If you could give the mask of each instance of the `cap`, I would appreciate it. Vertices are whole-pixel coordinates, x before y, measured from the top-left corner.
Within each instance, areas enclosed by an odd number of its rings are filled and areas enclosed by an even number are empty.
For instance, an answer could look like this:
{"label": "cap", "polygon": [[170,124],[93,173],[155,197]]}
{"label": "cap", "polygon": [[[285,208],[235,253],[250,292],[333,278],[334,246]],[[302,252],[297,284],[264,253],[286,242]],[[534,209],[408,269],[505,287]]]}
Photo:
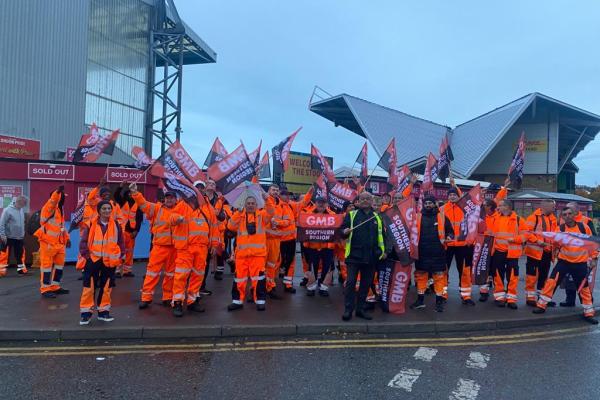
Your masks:
{"label": "cap", "polygon": [[423,202],[425,202],[429,201],[433,203],[436,203],[436,199],[433,195],[429,194],[424,196]]}
{"label": "cap", "polygon": [[172,191],[166,191],[164,194],[165,197],[170,196],[171,196],[176,198],[177,196],[176,192]]}
{"label": "cap", "polygon": [[457,189],[454,187],[450,187],[447,192],[448,196],[449,195],[453,193],[457,195],[459,194]]}

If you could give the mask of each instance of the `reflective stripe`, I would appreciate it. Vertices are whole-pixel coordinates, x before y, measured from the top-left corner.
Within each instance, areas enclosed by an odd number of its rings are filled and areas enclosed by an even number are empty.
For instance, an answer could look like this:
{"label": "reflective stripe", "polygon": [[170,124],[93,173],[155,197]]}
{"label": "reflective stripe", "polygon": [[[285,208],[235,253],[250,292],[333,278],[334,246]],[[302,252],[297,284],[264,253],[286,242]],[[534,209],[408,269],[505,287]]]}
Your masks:
{"label": "reflective stripe", "polygon": [[189,233],[190,236],[203,236],[208,237],[209,233],[209,232],[204,231],[190,230]]}
{"label": "reflective stripe", "polygon": [[266,265],[269,266],[273,267],[277,264],[274,262],[267,262]]}
{"label": "reflective stripe", "polygon": [[81,313],[86,312],[90,312],[93,310],[89,307],[82,307],[84,308],[80,308],[80,311]]}
{"label": "reflective stripe", "polygon": [[205,275],[205,274],[204,270],[200,270],[193,268],[192,267],[192,272],[197,275]]}
{"label": "reflective stripe", "polygon": [[293,281],[294,280],[290,277],[285,276],[283,279],[283,282],[286,283],[292,283]]}
{"label": "reflective stripe", "polygon": [[238,304],[239,305],[243,304],[241,300],[232,300],[233,305],[234,304]]}
{"label": "reflective stripe", "polygon": [[186,297],[185,296],[184,294],[173,294],[173,300],[182,300]]}
{"label": "reflective stripe", "polygon": [[169,232],[159,232],[154,234],[154,238],[166,237],[171,236],[171,233]]}
{"label": "reflective stripe", "polygon": [[165,272],[165,276],[172,277],[174,276],[174,273],[172,272]]}
{"label": "reflective stripe", "polygon": [[161,272],[146,271],[146,275],[153,277],[160,276]]}
{"label": "reflective stripe", "polygon": [[188,273],[192,270],[189,268],[176,268],[175,271],[175,273]]}
{"label": "reflective stripe", "polygon": [[247,281],[248,277],[242,277],[240,278],[234,278],[234,281],[237,283],[239,283]]}
{"label": "reflective stripe", "polygon": [[252,276],[251,279],[252,281],[256,281],[263,280],[265,279],[265,275],[262,275],[258,276]]}
{"label": "reflective stripe", "polygon": [[241,250],[249,248],[263,248],[266,246],[263,244],[247,243],[249,244],[238,244],[237,247],[238,250]]}
{"label": "reflective stripe", "polygon": [[258,305],[262,305],[265,304],[265,300],[256,300],[256,304]]}
{"label": "reflective stripe", "polygon": [[544,295],[540,295],[539,298],[539,300],[546,302],[550,302],[551,300],[551,298],[547,296]]}
{"label": "reflective stripe", "polygon": [[507,294],[507,296],[506,297],[510,299],[515,299],[516,301],[517,297],[517,296],[512,294]]}
{"label": "reflective stripe", "polygon": [[316,280],[313,284],[309,285],[306,286],[307,290],[316,290],[316,289],[318,285],[317,281]]}
{"label": "reflective stripe", "polygon": [[98,310],[99,312],[108,311],[111,309],[111,305],[105,305],[107,306],[99,307],[98,306]]}
{"label": "reflective stripe", "polygon": [[40,267],[40,271],[45,273],[50,272],[52,271],[52,267]]}
{"label": "reflective stripe", "polygon": [[172,237],[174,240],[181,241],[185,241],[187,238],[187,236],[180,236],[172,235]]}
{"label": "reflective stripe", "polygon": [[59,287],[61,282],[59,281],[54,281],[54,279],[51,283],[51,286],[56,286],[58,285]]}

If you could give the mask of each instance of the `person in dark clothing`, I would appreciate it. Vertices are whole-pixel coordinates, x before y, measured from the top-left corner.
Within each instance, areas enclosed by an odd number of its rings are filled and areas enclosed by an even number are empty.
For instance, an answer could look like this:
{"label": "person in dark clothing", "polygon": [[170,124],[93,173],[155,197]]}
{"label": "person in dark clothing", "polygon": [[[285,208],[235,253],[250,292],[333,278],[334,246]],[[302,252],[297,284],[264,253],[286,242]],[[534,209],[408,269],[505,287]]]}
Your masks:
{"label": "person in dark clothing", "polygon": [[135,203],[135,200],[131,197],[129,189],[124,189],[127,182],[123,182],[117,189],[114,194],[115,201],[119,205],[124,222],[122,226],[125,248],[125,260],[121,270],[117,272],[116,277],[135,277],[134,273],[132,272],[134,259],[133,254],[135,246],[135,241],[143,223],[144,215]]}
{"label": "person in dark clothing", "polygon": [[[376,267],[378,262],[386,258],[389,251],[386,248],[382,218],[372,210],[373,196],[367,192],[363,192],[358,195],[357,210],[348,212],[342,224],[343,237],[347,239],[345,252],[347,268],[347,279],[344,285],[344,297],[345,309],[342,319],[346,321],[350,320],[355,309],[357,317],[369,320],[373,319],[365,310],[366,299],[369,287],[373,281]],[[356,299],[355,288],[359,272],[361,277],[358,293],[358,299]]]}
{"label": "person in dark clothing", "polygon": [[451,238],[455,235],[452,224],[448,218],[440,212],[436,206],[436,199],[432,196],[428,195],[424,197],[422,213],[418,214],[417,224],[419,235],[418,250],[419,258],[415,263],[415,278],[418,296],[416,300],[409,308],[414,309],[425,308],[424,299],[428,281],[430,275],[433,276],[434,286],[434,290],[436,294],[436,303],[435,310],[438,312],[443,312],[445,284],[446,258],[445,242],[447,238]]}

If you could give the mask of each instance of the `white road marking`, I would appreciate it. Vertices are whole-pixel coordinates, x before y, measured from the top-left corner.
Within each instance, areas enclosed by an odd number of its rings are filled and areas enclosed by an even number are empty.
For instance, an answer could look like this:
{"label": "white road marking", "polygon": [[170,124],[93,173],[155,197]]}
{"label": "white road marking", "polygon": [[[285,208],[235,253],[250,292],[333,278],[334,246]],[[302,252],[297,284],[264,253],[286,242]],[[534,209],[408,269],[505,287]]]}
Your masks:
{"label": "white road marking", "polygon": [[407,392],[411,392],[413,384],[417,381],[422,372],[421,370],[403,368],[388,384],[389,387],[406,390]]}
{"label": "white road marking", "polygon": [[449,397],[449,400],[476,400],[479,392],[480,386],[475,381],[461,378],[458,382],[457,388],[453,391]]}
{"label": "white road marking", "polygon": [[419,347],[417,351],[415,353],[413,357],[418,360],[429,362],[435,357],[438,351],[437,349],[433,348],[423,347]]}
{"label": "white road marking", "polygon": [[467,368],[479,369],[483,369],[487,367],[487,363],[488,363],[490,359],[490,355],[488,354],[477,352],[472,352],[469,354],[469,358],[466,363]]}

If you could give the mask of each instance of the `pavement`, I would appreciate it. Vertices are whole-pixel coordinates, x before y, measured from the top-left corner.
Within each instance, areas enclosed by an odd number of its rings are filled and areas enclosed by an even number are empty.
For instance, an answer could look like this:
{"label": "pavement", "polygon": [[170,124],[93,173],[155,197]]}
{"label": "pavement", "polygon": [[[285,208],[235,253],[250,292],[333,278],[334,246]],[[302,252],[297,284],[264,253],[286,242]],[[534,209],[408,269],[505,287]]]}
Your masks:
{"label": "pavement", "polygon": [[[386,314],[377,309],[371,322],[355,318],[348,322],[342,322],[343,300],[341,285],[337,284],[330,289],[330,297],[306,297],[304,288],[297,287],[297,294],[283,293],[282,287],[277,288],[284,300],[268,300],[266,312],[257,312],[253,304],[246,304],[243,310],[228,312],[225,307],[231,302],[231,275],[226,273],[224,281],[217,281],[209,275],[207,286],[214,294],[203,299],[206,309],[205,313],[188,313],[182,318],[173,318],[170,308],[161,305],[160,288],[155,294],[155,301],[147,310],[138,310],[138,305],[145,264],[139,263],[134,266],[135,277],[119,279],[113,291],[111,312],[116,321],[106,323],[93,319],[89,326],[79,327],[79,301],[82,282],[77,280],[79,273],[72,267],[66,267],[62,285],[72,293],[52,299],[41,298],[39,292],[39,271],[34,269],[28,276],[20,276],[10,269],[7,277],[0,279],[0,340],[144,339],[169,338],[236,337],[275,335],[284,336],[298,335],[367,333],[371,334],[418,333],[436,333],[491,330],[554,324],[581,320],[581,306],[573,308],[551,308],[543,315],[531,314],[532,308],[525,305],[522,293],[524,282],[520,283],[519,310],[495,307],[492,301],[477,303],[475,307],[462,305],[459,297],[456,272],[453,267],[450,277],[449,300],[443,313],[433,312],[434,296],[429,294],[426,299],[427,308],[420,310],[409,310],[403,315]],[[407,305],[413,302],[416,294],[413,286],[408,293]],[[559,290],[554,299],[561,301],[565,294]],[[294,282],[301,281],[299,275]],[[599,292],[594,298],[600,298]]]}
{"label": "pavement", "polygon": [[597,379],[600,366],[600,331],[597,327],[575,324],[552,328],[438,335],[428,334],[321,336],[236,339],[153,340],[81,342],[0,343],[0,397],[8,399],[203,399],[400,399],[501,400],[512,399],[545,400],[566,399],[597,400],[600,396]]}

